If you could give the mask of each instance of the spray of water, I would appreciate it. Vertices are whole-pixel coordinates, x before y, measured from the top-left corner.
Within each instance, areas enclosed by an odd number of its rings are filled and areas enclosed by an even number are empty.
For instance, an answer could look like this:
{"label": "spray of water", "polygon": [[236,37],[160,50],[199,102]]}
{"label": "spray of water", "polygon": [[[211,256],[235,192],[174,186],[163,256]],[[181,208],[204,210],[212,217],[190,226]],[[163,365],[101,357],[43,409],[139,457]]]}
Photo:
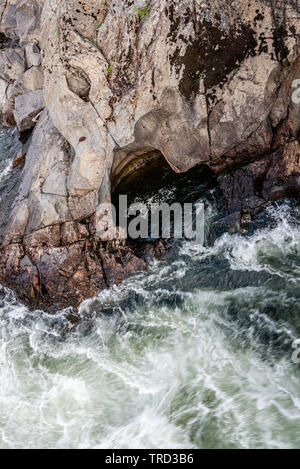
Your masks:
{"label": "spray of water", "polygon": [[284,205],[270,210],[273,224],[247,237],[223,235],[211,248],[200,248],[184,243],[173,261],[155,263],[149,273],[139,275],[83,304],[80,311],[81,321],[75,327],[66,318],[66,311],[52,317],[41,311],[30,312],[16,301],[12,293],[2,288],[0,294],[0,444],[1,448],[224,448],[300,448],[300,413],[299,366],[292,363],[292,341],[300,336],[299,267],[300,229],[290,214],[290,206]]}

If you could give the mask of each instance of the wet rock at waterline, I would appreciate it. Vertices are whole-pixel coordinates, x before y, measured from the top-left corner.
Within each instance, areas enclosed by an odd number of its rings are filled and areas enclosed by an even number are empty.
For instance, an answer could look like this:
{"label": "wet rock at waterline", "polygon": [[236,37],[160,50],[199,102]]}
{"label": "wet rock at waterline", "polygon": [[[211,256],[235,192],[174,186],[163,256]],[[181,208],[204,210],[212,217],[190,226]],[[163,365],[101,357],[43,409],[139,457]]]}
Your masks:
{"label": "wet rock at waterline", "polygon": [[[44,1],[9,0],[0,6],[0,117],[4,126],[17,125],[24,148],[15,158],[14,170],[19,176],[5,187],[14,187],[1,200],[1,209],[5,216],[1,218],[1,280],[35,303],[50,302],[65,304],[70,300],[76,302],[122,280],[137,270],[143,270],[155,250],[125,243],[122,253],[97,239],[96,232],[101,219],[99,208],[102,202],[110,202],[113,193],[125,178],[132,177],[146,165],[151,165],[160,154],[175,173],[184,173],[200,164],[207,164],[219,177],[219,192],[225,203],[221,226],[246,234],[252,216],[270,201],[285,197],[299,198],[299,152],[300,106],[294,96],[294,84],[300,77],[299,30],[299,14],[293,1],[266,2],[262,0],[212,1],[196,1],[192,9],[190,0],[154,0],[145,15],[136,14],[141,2],[107,2],[87,0],[84,4],[68,0]],[[164,183],[161,167],[162,187]]]}

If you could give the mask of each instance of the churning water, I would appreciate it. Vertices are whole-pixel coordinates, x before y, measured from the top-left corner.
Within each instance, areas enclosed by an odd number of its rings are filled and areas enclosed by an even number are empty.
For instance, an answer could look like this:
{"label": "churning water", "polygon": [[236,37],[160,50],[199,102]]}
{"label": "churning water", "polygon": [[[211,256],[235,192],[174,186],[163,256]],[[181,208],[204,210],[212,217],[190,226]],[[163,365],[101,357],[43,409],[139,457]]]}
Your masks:
{"label": "churning water", "polygon": [[171,259],[155,263],[147,274],[141,274],[83,304],[80,311],[81,322],[73,325],[66,317],[66,311],[53,317],[42,311],[31,312],[16,301],[12,293],[3,288],[0,292],[0,448],[290,448],[300,448],[300,365],[292,362],[292,342],[300,337],[300,229],[291,203],[287,202],[268,209],[265,226],[246,237],[225,234],[216,241],[212,247],[198,248],[185,243],[178,246]]}

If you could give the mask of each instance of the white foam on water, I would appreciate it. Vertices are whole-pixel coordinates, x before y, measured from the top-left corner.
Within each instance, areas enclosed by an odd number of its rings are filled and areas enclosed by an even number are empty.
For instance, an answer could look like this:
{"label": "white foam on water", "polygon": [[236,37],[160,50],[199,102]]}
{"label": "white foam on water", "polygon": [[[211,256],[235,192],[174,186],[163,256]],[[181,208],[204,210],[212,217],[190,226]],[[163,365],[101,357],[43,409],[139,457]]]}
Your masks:
{"label": "white foam on water", "polygon": [[[274,248],[272,256],[284,256],[298,248],[299,230],[282,219],[274,228],[258,232],[248,239],[224,235],[212,248],[195,251],[195,247],[184,246],[184,256],[171,263],[155,263],[148,275],[137,275],[120,286],[101,293],[97,302],[112,307],[116,314],[102,315],[94,311],[95,300],[88,300],[81,307],[82,324],[72,330],[63,313],[55,317],[39,312],[30,312],[16,301],[9,291],[3,289],[0,310],[0,448],[278,448],[300,448],[300,410],[299,365],[292,364],[291,356],[284,353],[275,360],[266,359],[260,352],[253,334],[253,346],[239,346],[239,324],[225,315],[230,301],[243,305],[246,297],[251,306],[248,315],[269,331],[293,339],[295,330],[287,323],[268,316],[263,307],[278,300],[285,304],[291,301],[286,292],[278,292],[264,286],[242,288],[225,291],[197,287],[187,292],[180,283],[197,262],[209,256],[225,256],[233,269],[272,270],[268,257]],[[171,302],[174,293],[167,288],[177,280],[179,286],[175,292],[181,300],[174,306]],[[246,254],[238,247],[243,241]],[[287,275],[283,267],[280,275]],[[251,330],[245,332],[251,338]]]}
{"label": "white foam on water", "polygon": [[295,253],[300,252],[300,232],[299,228],[295,227],[290,224],[288,208],[284,206],[279,209],[269,208],[269,211],[277,221],[276,227],[272,229],[267,228],[257,231],[252,237],[243,237],[238,235],[232,236],[225,234],[221,239],[216,242],[215,248],[226,251],[226,257],[229,261],[232,269],[237,270],[265,271],[282,275],[282,273],[276,270],[265,261],[264,254],[267,254],[268,258],[274,256],[279,258],[282,254]]}

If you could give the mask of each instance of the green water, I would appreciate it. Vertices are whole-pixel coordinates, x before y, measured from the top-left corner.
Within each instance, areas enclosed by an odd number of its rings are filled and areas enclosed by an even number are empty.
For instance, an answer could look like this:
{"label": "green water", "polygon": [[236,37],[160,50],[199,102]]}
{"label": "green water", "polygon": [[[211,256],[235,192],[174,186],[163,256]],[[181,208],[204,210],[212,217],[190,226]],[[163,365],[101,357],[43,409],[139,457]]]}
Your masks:
{"label": "green water", "polygon": [[[168,260],[155,263],[147,274],[141,274],[83,304],[80,311],[81,320],[76,326],[68,321],[66,310],[52,317],[43,311],[30,312],[16,300],[11,292],[0,286],[0,448],[300,448],[300,364],[292,363],[293,341],[300,338],[300,222],[294,215],[293,202],[287,201],[268,209],[261,219],[260,227],[247,237],[225,234],[209,247],[195,247],[186,242],[178,244]],[[1,153],[9,156],[1,160],[0,179],[10,175],[11,157],[6,146]],[[211,191],[206,211],[207,227],[216,209]],[[193,190],[185,181],[183,195]],[[198,193],[209,190],[199,186]],[[157,197],[165,198],[163,191]]]}
{"label": "green water", "polygon": [[98,299],[87,301],[81,308],[81,323],[74,327],[67,321],[63,312],[54,317],[42,312],[29,312],[13,298],[11,293],[1,289],[0,323],[0,447],[5,448],[236,448],[300,448],[300,366],[292,362],[292,342],[300,336],[299,269],[300,231],[288,205],[282,205],[272,211],[274,226],[257,231],[249,237],[223,235],[211,248],[197,249],[184,242],[171,261],[156,263],[150,272],[133,278],[121,286],[101,294]]}

